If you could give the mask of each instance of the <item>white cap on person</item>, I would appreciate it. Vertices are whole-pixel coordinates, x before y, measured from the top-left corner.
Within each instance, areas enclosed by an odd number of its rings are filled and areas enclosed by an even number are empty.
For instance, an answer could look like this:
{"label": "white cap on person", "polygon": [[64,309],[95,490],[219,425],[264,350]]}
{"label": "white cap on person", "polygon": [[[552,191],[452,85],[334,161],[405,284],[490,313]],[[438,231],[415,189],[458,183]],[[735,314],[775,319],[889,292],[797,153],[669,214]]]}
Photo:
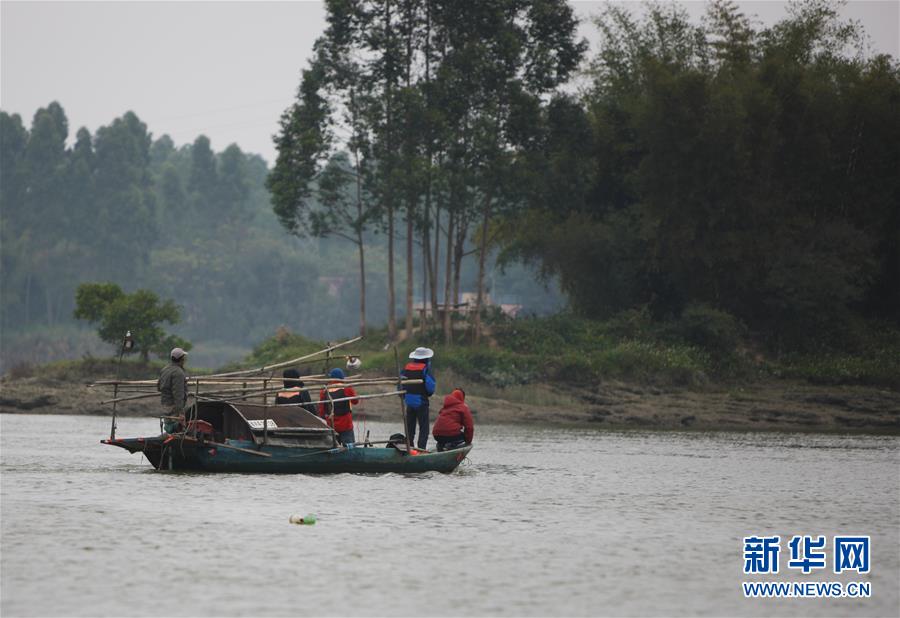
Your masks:
{"label": "white cap on person", "polygon": [[409,354],[409,358],[412,359],[422,360],[431,358],[435,355],[432,349],[424,347],[417,347],[413,352]]}
{"label": "white cap on person", "polygon": [[170,355],[171,360],[179,360],[188,355],[181,347],[176,347],[171,350]]}

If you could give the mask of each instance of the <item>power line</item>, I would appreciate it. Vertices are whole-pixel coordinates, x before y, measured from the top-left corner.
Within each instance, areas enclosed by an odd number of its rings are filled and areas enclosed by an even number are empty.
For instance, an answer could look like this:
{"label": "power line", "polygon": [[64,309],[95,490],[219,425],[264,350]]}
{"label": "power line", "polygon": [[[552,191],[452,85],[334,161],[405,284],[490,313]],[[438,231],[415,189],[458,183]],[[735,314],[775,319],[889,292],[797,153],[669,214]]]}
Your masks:
{"label": "power line", "polygon": [[[284,102],[284,99],[271,99],[269,100],[229,107],[196,112],[174,116],[169,116],[155,119],[155,121],[178,120],[178,119],[204,116],[212,114],[264,106],[274,103]],[[291,99],[290,103],[284,105],[285,108],[294,101]]]}

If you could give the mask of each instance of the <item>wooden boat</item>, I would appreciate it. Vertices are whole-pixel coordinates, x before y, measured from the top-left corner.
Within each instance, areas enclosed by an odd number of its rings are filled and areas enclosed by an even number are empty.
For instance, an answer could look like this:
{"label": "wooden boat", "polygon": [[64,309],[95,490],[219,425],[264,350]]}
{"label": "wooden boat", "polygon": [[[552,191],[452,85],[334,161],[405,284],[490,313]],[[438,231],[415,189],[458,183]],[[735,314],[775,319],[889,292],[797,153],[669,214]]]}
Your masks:
{"label": "wooden boat", "polygon": [[191,409],[191,418],[182,432],[146,437],[101,440],[102,443],[120,447],[132,453],[142,453],[157,470],[195,470],[215,472],[260,473],[378,473],[385,472],[418,473],[430,471],[449,473],[456,469],[471,449],[471,445],[458,449],[439,452],[430,452],[407,448],[405,444],[369,445],[363,444],[344,446],[337,444],[335,433],[322,419],[299,406],[225,402],[221,401],[201,401]]}

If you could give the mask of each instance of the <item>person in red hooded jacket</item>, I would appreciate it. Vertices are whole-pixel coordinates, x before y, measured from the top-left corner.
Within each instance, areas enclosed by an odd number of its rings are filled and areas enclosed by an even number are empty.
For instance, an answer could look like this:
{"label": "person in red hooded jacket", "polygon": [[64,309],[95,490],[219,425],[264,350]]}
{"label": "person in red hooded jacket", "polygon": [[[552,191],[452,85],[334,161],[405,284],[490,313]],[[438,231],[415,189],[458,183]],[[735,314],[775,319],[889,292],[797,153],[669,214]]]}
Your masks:
{"label": "person in red hooded jacket", "polygon": [[432,429],[432,434],[437,442],[437,450],[441,451],[471,444],[474,436],[474,426],[472,414],[468,406],[464,403],[465,394],[462,389],[456,388],[444,400],[444,404]]}

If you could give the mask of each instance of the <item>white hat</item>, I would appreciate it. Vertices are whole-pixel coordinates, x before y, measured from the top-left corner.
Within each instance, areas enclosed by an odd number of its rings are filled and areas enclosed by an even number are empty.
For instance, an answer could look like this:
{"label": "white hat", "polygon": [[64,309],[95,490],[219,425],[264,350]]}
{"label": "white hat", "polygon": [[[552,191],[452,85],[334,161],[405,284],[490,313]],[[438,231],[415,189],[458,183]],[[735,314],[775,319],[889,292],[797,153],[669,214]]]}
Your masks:
{"label": "white hat", "polygon": [[409,354],[409,359],[418,359],[422,360],[432,358],[434,355],[434,351],[429,348],[423,347],[417,347],[413,352]]}
{"label": "white hat", "polygon": [[181,347],[176,347],[171,350],[170,354],[170,358],[174,360],[178,360],[187,355],[188,353],[183,350]]}

